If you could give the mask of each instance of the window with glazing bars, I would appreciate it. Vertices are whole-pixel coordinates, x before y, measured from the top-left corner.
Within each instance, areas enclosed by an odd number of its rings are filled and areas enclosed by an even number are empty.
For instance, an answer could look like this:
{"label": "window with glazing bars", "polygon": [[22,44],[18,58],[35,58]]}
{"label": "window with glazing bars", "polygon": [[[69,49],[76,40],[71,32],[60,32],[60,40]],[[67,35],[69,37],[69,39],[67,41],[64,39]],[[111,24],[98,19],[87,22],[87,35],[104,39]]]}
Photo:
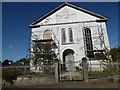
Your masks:
{"label": "window with glazing bars", "polygon": [[91,31],[89,28],[85,28],[84,34],[85,36],[85,45],[87,50],[86,54],[87,52],[87,57],[90,58],[94,58],[93,46],[92,42]]}
{"label": "window with glazing bars", "polygon": [[73,41],[73,35],[72,28],[67,29],[69,30],[69,42],[72,43]]}
{"label": "window with glazing bars", "polygon": [[66,37],[65,32],[65,28],[63,28],[61,32],[62,37],[61,35],[62,39],[62,44],[65,44],[66,42]]}

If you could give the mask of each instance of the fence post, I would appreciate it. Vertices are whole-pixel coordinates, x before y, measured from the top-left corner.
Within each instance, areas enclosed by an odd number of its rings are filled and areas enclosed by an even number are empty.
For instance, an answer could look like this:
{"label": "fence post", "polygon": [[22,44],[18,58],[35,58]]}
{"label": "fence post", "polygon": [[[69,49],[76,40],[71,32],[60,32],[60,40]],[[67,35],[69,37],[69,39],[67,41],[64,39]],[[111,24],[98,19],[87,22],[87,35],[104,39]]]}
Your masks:
{"label": "fence post", "polygon": [[82,59],[82,65],[83,71],[83,75],[85,83],[89,83],[88,68],[87,61],[87,60],[84,56]]}
{"label": "fence post", "polygon": [[58,60],[56,60],[55,63],[55,83],[59,82],[58,71]]}

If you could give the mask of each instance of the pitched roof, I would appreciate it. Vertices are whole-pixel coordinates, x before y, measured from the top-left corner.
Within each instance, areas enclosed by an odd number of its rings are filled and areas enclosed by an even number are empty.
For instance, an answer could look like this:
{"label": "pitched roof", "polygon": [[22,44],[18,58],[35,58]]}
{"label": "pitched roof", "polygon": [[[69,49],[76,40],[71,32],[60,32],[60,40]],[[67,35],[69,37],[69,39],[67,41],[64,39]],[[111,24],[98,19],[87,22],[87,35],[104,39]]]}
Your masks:
{"label": "pitched roof", "polygon": [[34,22],[29,25],[30,27],[38,23],[44,19],[52,14],[60,9],[65,6],[68,6],[81,11],[87,13],[91,15],[99,18],[105,21],[106,21],[110,18],[106,17],[103,16],[90,11],[79,7],[66,2],[64,2],[64,3],[60,5],[46,14],[38,19],[34,21]]}

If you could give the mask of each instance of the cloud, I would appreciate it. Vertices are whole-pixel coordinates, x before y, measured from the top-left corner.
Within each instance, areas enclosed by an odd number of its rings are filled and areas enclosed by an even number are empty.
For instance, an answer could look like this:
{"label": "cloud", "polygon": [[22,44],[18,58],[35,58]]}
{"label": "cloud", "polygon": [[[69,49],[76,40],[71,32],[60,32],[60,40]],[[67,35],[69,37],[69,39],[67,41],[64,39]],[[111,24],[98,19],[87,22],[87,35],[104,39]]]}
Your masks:
{"label": "cloud", "polygon": [[10,49],[14,49],[16,48],[12,45],[9,45],[8,48]]}

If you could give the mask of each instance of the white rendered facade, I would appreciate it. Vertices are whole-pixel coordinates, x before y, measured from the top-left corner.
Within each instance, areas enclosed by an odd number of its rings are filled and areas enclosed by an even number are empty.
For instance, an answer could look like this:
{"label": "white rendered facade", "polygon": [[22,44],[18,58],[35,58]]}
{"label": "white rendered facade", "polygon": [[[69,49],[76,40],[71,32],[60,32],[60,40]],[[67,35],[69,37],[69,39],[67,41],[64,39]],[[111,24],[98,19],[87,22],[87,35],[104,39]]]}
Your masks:
{"label": "white rendered facade", "polygon": [[[58,10],[55,9],[46,15],[42,17],[38,20],[34,22],[29,26],[32,27],[32,34],[31,40],[37,39],[39,40],[44,39],[43,37],[44,33],[46,30],[50,31],[52,35],[52,39],[56,41],[56,40],[60,42],[55,44],[59,47],[59,51],[57,48],[55,51],[56,53],[60,53],[56,56],[61,60],[61,64],[65,62],[68,58],[72,58],[72,61],[75,62],[82,62],[82,59],[83,57],[87,57],[85,53],[86,50],[87,52],[85,41],[84,32],[85,28],[89,28],[91,32],[92,46],[92,50],[104,50],[106,46],[109,50],[109,42],[107,32],[106,25],[105,21],[107,21],[107,18],[104,17],[94,13],[77,7],[68,3],[65,3],[57,7]],[[92,60],[91,58],[91,63],[96,63],[94,64],[100,63],[100,61],[96,59]],[[72,41],[70,41],[70,36],[69,29],[73,30],[72,31]],[[95,70],[101,70],[100,67],[96,67],[98,68],[92,68]],[[100,44],[101,42],[101,38],[104,42],[105,43]],[[79,66],[79,63],[77,63],[73,66]],[[32,36],[36,34],[37,38],[32,38],[35,36]],[[63,43],[63,36],[65,36],[65,40]],[[64,28],[64,35],[63,35],[62,31]],[[100,36],[102,32],[102,37],[100,37]],[[69,52],[69,51],[72,53],[71,55]],[[67,52],[64,54],[62,53]],[[66,67],[68,68],[67,64]],[[96,53],[95,51],[94,54]],[[89,59],[88,62],[89,64]],[[54,39],[55,37],[56,39]]]}

